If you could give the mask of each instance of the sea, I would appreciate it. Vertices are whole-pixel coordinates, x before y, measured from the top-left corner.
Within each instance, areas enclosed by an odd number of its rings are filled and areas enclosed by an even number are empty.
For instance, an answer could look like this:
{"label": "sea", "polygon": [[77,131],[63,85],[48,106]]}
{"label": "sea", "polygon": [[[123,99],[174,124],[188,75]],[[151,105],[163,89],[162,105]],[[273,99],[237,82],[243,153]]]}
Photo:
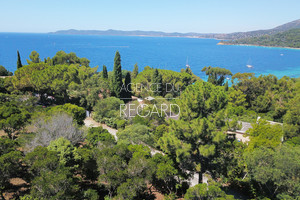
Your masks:
{"label": "sea", "polygon": [[[68,53],[75,52],[78,57],[85,57],[90,60],[90,66],[94,67],[98,66],[98,71],[102,71],[102,66],[106,65],[109,71],[113,69],[113,65],[115,53],[118,49],[121,55],[122,69],[131,70],[137,62],[140,72],[146,65],[155,68],[179,71],[189,65],[194,73],[198,76],[203,79],[207,78],[201,70],[204,66],[220,67],[229,69],[233,74],[239,72],[253,72],[256,76],[272,74],[280,78],[284,76],[296,77],[300,77],[300,49],[293,49],[266,47],[217,45],[220,40],[212,39],[187,38],[175,37],[152,37],[130,36],[107,36],[85,35],[69,35],[18,33],[0,33],[0,64],[13,73],[16,69],[17,55],[17,50],[19,50],[23,66],[27,64],[27,60],[31,52],[35,50],[40,54],[41,61],[48,57],[53,57],[57,51],[63,50]],[[251,68],[247,67],[251,64]]]}

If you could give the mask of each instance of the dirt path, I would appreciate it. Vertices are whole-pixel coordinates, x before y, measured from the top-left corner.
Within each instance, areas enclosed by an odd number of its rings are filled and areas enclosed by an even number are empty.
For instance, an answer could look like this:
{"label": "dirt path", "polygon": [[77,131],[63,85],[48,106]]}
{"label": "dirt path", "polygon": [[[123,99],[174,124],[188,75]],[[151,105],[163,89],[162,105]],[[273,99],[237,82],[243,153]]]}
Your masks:
{"label": "dirt path", "polygon": [[[85,126],[90,127],[100,127],[100,126],[104,129],[108,130],[109,133],[114,136],[115,140],[118,140],[117,134],[118,130],[110,127],[105,124],[102,124],[97,122],[90,117],[88,117],[84,120]],[[151,150],[151,154],[152,156],[158,153],[164,154],[164,153],[160,151],[155,149],[144,143],[144,145],[148,146],[150,149]]]}
{"label": "dirt path", "polygon": [[112,128],[107,126],[107,125],[99,123],[94,120],[90,117],[87,117],[84,121],[85,126],[90,127],[100,127],[100,126],[104,129],[108,130],[109,133],[114,136],[115,140],[118,140],[117,135],[118,130]]}
{"label": "dirt path", "polygon": [[[118,130],[115,129],[108,126],[104,124],[99,123],[92,119],[91,117],[87,117],[84,121],[85,126],[90,127],[100,127],[100,126],[104,129],[108,130],[109,133],[114,136],[115,139],[118,140],[117,135]],[[197,185],[199,181],[199,178],[197,173],[195,173],[188,181],[191,187],[192,186]],[[164,154],[164,153],[160,151],[153,148],[146,144],[143,144],[149,147],[151,151],[151,154],[152,156],[158,153],[165,155]],[[205,177],[203,177],[203,179],[208,179]],[[207,180],[206,181],[207,183]]]}

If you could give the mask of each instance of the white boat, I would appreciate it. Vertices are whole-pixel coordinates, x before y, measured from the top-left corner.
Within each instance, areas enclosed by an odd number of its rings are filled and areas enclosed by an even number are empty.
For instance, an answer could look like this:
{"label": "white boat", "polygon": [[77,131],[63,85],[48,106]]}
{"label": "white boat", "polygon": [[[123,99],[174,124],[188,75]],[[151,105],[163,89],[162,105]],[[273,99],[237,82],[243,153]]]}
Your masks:
{"label": "white boat", "polygon": [[253,65],[251,65],[251,59],[249,57],[249,59],[246,66],[249,68],[253,68]]}

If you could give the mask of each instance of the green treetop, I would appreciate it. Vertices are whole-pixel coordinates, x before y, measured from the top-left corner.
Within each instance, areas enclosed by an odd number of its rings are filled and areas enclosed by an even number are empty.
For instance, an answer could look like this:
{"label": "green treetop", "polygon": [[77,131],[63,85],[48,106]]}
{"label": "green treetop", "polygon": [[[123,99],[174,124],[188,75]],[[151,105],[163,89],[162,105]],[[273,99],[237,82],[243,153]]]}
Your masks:
{"label": "green treetop", "polygon": [[112,81],[112,92],[115,96],[119,98],[121,97],[122,79],[121,61],[121,59],[119,51],[117,51],[115,55],[114,62],[113,74]]}
{"label": "green treetop", "polygon": [[214,67],[208,66],[210,67],[205,67],[200,71],[207,73],[205,74],[209,76],[208,78],[208,82],[213,83],[215,85],[223,85],[226,76],[232,76],[232,74],[230,70],[223,68],[218,67]]}
{"label": "green treetop", "polygon": [[134,69],[132,73],[132,77],[133,79],[137,77],[135,76],[137,76],[139,72],[138,71],[138,66],[136,63],[134,66]]}
{"label": "green treetop", "polygon": [[27,59],[27,63],[29,64],[33,63],[37,63],[41,62],[40,58],[39,57],[39,53],[35,51],[32,51],[30,55],[29,56],[30,60]]}
{"label": "green treetop", "polygon": [[104,64],[103,66],[102,77],[105,79],[109,78],[108,77],[107,68]]}
{"label": "green treetop", "polygon": [[151,88],[155,95],[159,96],[162,95],[162,77],[157,69],[155,69],[152,76],[152,88]]}
{"label": "green treetop", "polygon": [[22,65],[19,51],[17,51],[17,58],[18,56],[17,61],[17,69],[22,68],[23,65]]}
{"label": "green treetop", "polygon": [[225,87],[224,90],[227,91],[228,91],[229,87],[228,82],[227,80],[224,86]]}
{"label": "green treetop", "polygon": [[13,73],[8,71],[4,66],[0,65],[0,76],[12,76],[13,74]]}

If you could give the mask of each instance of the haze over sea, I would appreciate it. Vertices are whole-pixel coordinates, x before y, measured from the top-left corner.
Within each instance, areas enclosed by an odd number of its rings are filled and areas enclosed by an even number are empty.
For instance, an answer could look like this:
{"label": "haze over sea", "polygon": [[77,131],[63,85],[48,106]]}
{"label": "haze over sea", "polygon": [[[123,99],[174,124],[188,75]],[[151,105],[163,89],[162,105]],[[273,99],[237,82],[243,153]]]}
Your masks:
{"label": "haze over sea", "polygon": [[[27,64],[26,59],[29,59],[30,52],[35,50],[39,53],[42,60],[48,57],[53,57],[57,51],[63,50],[68,53],[73,51],[80,57],[85,57],[91,61],[90,66],[92,67],[99,66],[98,71],[101,71],[103,64],[107,66],[110,72],[113,68],[113,61],[116,50],[120,51],[122,62],[122,68],[128,70],[132,70],[135,63],[138,63],[140,71],[146,66],[162,69],[166,69],[179,71],[187,65],[187,60],[193,72],[201,78],[205,78],[205,74],[200,71],[205,66],[223,67],[232,71],[232,73],[243,72],[253,72],[257,75],[264,74],[273,74],[280,78],[283,76],[300,77],[300,50],[292,49],[262,47],[244,46],[230,46],[216,45],[220,40],[210,39],[184,38],[160,37],[108,36],[68,35],[42,34],[0,33],[0,65],[2,65],[12,72],[16,71],[17,51],[19,49],[23,65]],[[252,65],[254,68],[247,68],[247,65]]]}

